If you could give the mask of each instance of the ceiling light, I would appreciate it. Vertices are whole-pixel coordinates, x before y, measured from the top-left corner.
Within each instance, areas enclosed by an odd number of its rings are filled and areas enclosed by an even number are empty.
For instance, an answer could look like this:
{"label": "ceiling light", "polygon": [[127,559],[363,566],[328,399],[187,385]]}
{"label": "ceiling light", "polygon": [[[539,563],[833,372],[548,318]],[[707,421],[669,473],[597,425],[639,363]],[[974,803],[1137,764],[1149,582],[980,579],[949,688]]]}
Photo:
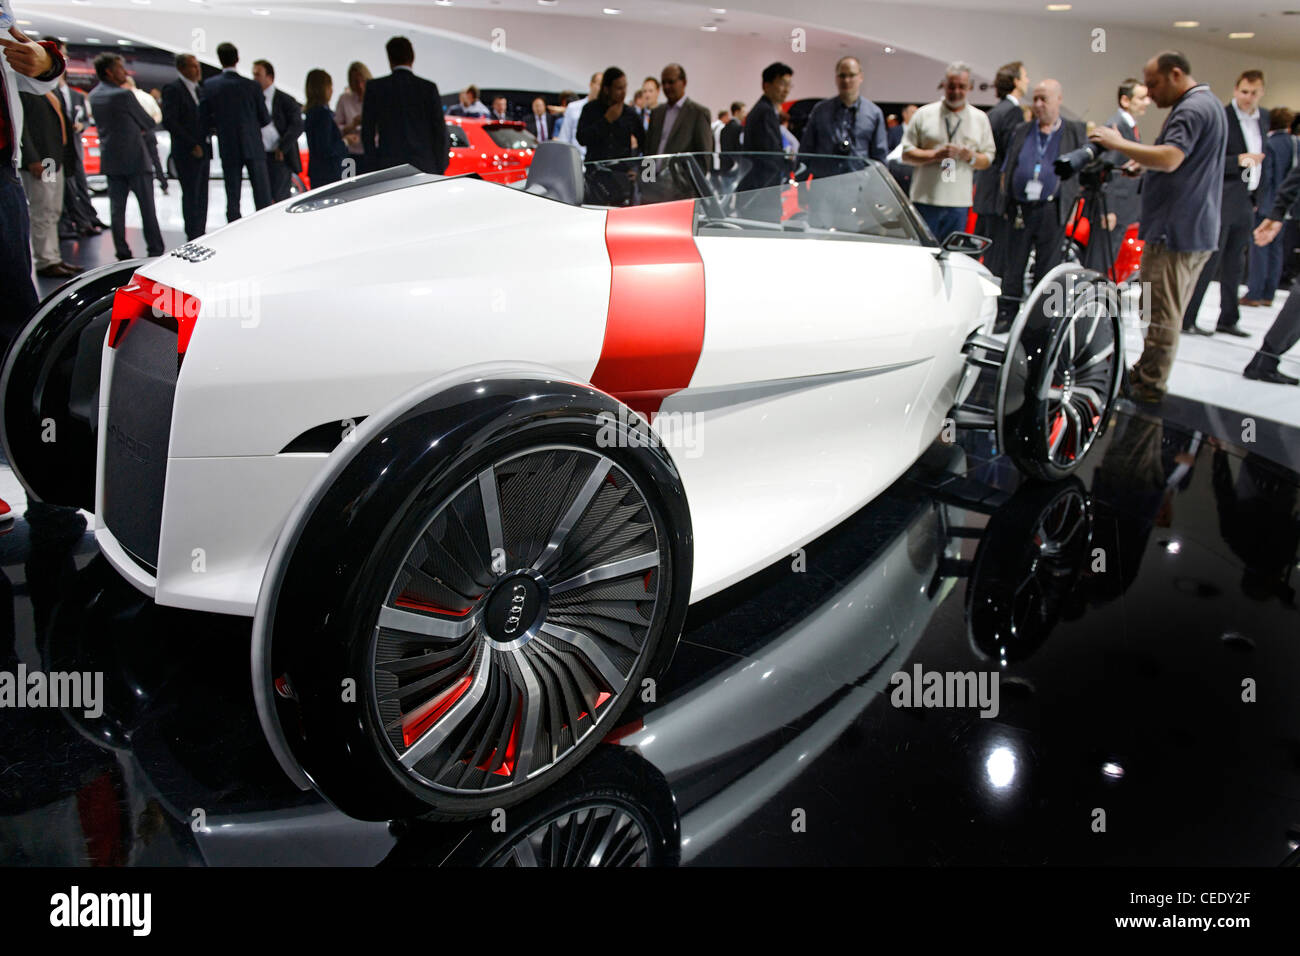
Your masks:
{"label": "ceiling light", "polygon": [[19,19],[15,21],[18,25],[24,26],[28,26],[32,25],[32,21],[29,19]]}
{"label": "ceiling light", "polygon": [[1232,32],[1228,34],[1228,39],[1247,39],[1255,37],[1255,32]]}
{"label": "ceiling light", "polygon": [[893,54],[896,52],[894,47],[890,46],[885,46],[882,51],[886,54]]}
{"label": "ceiling light", "polygon": [[151,2],[151,0],[131,0],[131,2],[137,5],[149,5]]}
{"label": "ceiling light", "polygon": [[1063,12],[1072,9],[1072,4],[1054,3],[1046,4],[1046,9],[1051,12]]}
{"label": "ceiling light", "polygon": [[559,0],[538,0],[539,5],[547,6],[551,6],[555,5]]}
{"label": "ceiling light", "polygon": [[434,0],[435,5],[445,6],[449,6],[453,5],[453,0]]}
{"label": "ceiling light", "polygon": [[354,4],[358,2],[358,0],[340,0],[340,2],[347,4]]}
{"label": "ceiling light", "polygon": [[620,9],[607,7],[603,9],[603,13],[607,15],[618,15],[622,12]]}
{"label": "ceiling light", "polygon": [[87,43],[98,44],[102,42],[101,38],[88,36],[85,38]]}
{"label": "ceiling light", "polygon": [[272,13],[270,9],[260,8],[252,8],[251,11],[254,15],[263,16],[268,16]]}
{"label": "ceiling light", "polygon": [[700,27],[701,30],[708,32],[716,32],[718,28],[716,25],[706,24]]}
{"label": "ceiling light", "polygon": [[1176,28],[1195,28],[1200,25],[1199,21],[1193,20],[1183,20],[1179,21],[1175,21],[1172,25]]}
{"label": "ceiling light", "polygon": [[131,41],[124,39],[119,39],[116,41],[118,45],[127,46],[131,45]]}
{"label": "ceiling light", "polygon": [[727,10],[726,8],[709,7],[709,12],[720,15],[726,14]]}

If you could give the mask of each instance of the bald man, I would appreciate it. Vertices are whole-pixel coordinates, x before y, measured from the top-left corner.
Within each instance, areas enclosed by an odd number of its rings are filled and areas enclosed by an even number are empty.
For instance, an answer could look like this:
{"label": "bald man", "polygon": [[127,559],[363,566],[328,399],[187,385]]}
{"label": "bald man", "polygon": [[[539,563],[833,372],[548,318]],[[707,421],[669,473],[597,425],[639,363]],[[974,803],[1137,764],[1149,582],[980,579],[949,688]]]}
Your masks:
{"label": "bald man", "polygon": [[1035,256],[1031,288],[1060,260],[1065,225],[1079,195],[1078,177],[1060,180],[1052,167],[1055,159],[1087,143],[1087,133],[1083,123],[1061,117],[1063,94],[1058,80],[1044,79],[1034,88],[1032,96],[1033,118],[1013,129],[1001,168],[999,201],[1011,225],[997,329],[1008,329],[1023,297],[1025,273],[1031,249]]}

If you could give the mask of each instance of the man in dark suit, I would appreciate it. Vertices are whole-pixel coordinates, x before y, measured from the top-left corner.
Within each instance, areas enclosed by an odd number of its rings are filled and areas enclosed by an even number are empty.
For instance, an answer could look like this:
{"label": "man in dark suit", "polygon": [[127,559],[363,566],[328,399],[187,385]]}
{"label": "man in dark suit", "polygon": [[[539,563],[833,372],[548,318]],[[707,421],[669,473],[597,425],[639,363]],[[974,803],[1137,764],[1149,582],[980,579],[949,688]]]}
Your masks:
{"label": "man in dark suit", "polygon": [[525,119],[526,128],[540,143],[552,140],[554,131],[554,119],[548,114],[546,100],[542,97],[537,95],[532,102],[530,112]]}
{"label": "man in dark suit", "polygon": [[[1272,208],[1280,187],[1300,157],[1300,149],[1290,129],[1295,120],[1295,112],[1284,107],[1277,107],[1269,112],[1270,130],[1265,143],[1265,161],[1261,184],[1256,193],[1256,225],[1260,224]],[[1281,272],[1284,246],[1281,240],[1262,247],[1252,244],[1249,257],[1247,297],[1239,301],[1241,306],[1270,307],[1278,287]]]}
{"label": "man in dark suit", "polygon": [[686,94],[687,79],[684,69],[680,64],[673,63],[662,68],[661,79],[664,101],[651,111],[645,148],[645,154],[686,153],[708,153],[712,151],[713,139],[708,107],[691,100]]}
{"label": "man in dark suit", "polygon": [[731,118],[724,126],[719,135],[720,151],[725,152],[740,151],[743,126],[747,115],[745,104],[739,101],[731,103],[730,112]]}
{"label": "man in dark suit", "polygon": [[1001,165],[1000,205],[1010,225],[999,313],[999,331],[1008,326],[1022,300],[1023,282],[1030,251],[1034,251],[1033,285],[1059,262],[1064,226],[1074,207],[1079,193],[1078,177],[1061,180],[1052,168],[1056,158],[1082,146],[1088,138],[1084,123],[1061,117],[1062,91],[1058,81],[1045,78],[1033,89],[1033,119],[1018,126],[1012,133]]}
{"label": "man in dark suit", "polygon": [[1227,149],[1222,190],[1221,223],[1217,250],[1203,267],[1183,317],[1183,333],[1214,334],[1197,326],[1196,321],[1208,283],[1217,278],[1220,286],[1220,311],[1215,331],[1239,337],[1248,337],[1249,333],[1239,328],[1239,286],[1244,267],[1244,261],[1255,224],[1255,195],[1261,185],[1264,166],[1264,143],[1267,137],[1267,118],[1258,106],[1264,87],[1264,77],[1260,70],[1247,70],[1241,74],[1235,86],[1233,99],[1225,108],[1228,130]]}
{"label": "man in dark suit", "polygon": [[164,244],[155,211],[154,198],[153,167],[142,134],[154,130],[155,124],[139,103],[133,91],[124,86],[128,75],[121,56],[106,52],[96,57],[94,64],[100,82],[91,92],[89,100],[96,119],[100,143],[101,171],[107,178],[110,203],[110,222],[116,255],[119,260],[133,258],[126,237],[125,217],[127,196],[134,192],[140,211],[148,256],[155,257],[163,254]]}
{"label": "man in dark suit", "polygon": [[208,132],[216,131],[227,199],[227,222],[241,218],[240,201],[243,170],[247,170],[253,194],[255,208],[260,210],[272,203],[269,176],[261,131],[271,120],[261,88],[253,80],[239,76],[236,70],[238,51],[232,43],[220,43],[216,50],[223,72],[203,82],[199,106],[201,127]]}
{"label": "man in dark suit", "polygon": [[210,134],[200,121],[201,81],[201,68],[196,56],[181,52],[174,61],[179,77],[162,88],[163,127],[170,133],[172,162],[178,175],[186,240],[193,240],[206,232],[211,151]]}
{"label": "man in dark suit", "polygon": [[261,89],[272,121],[262,128],[262,135],[273,203],[289,198],[293,175],[301,174],[302,168],[298,139],[304,128],[302,105],[290,95],[275,87],[275,73],[272,64],[263,58],[253,64],[253,78]]}
{"label": "man in dark suit", "polygon": [[[984,258],[984,263],[994,275],[1001,276],[1007,257],[1010,224],[1004,214],[1004,207],[1001,203],[1001,158],[1005,155],[1012,133],[1024,123],[1020,104],[1028,97],[1029,81],[1027,71],[1020,60],[1000,66],[995,78],[995,88],[1000,100],[988,113],[995,146],[995,160],[988,168],[976,172],[973,206],[977,216],[976,233],[994,241]],[[902,126],[897,137],[901,140]]]}
{"label": "man in dark suit", "polygon": [[[1293,290],[1267,333],[1259,350],[1243,371],[1245,378],[1278,384],[1295,385],[1300,384],[1300,380],[1279,371],[1279,361],[1300,339],[1300,290]],[[1300,163],[1293,166],[1273,195],[1273,204],[1253,233],[1254,243],[1261,247],[1277,240],[1287,215],[1300,213]]]}
{"label": "man in dark suit", "polygon": [[[1089,267],[1104,273],[1113,265],[1125,233],[1129,226],[1138,220],[1140,208],[1140,169],[1119,151],[1105,151],[1100,159],[1120,167],[1129,167],[1130,173],[1113,170],[1103,188],[1106,204],[1113,219],[1113,225],[1109,227],[1109,249],[1110,261],[1106,261],[1106,244],[1101,237],[1101,224],[1092,224],[1085,263]],[[1150,102],[1147,87],[1135,78],[1128,78],[1121,83],[1117,92],[1118,109],[1104,124],[1117,129],[1126,141],[1141,142],[1136,120],[1143,116]]]}
{"label": "man in dark suit", "polygon": [[780,190],[773,188],[781,183],[782,174],[787,168],[779,115],[782,105],[790,95],[793,69],[784,63],[774,62],[764,69],[762,75],[763,95],[747,115],[741,139],[741,150],[746,153],[769,153],[770,157],[748,156],[749,171],[743,177],[737,188],[737,211],[741,217],[780,222],[781,208]]}
{"label": "man in dark suit", "polygon": [[389,76],[375,78],[367,83],[362,111],[362,140],[372,169],[383,169],[408,163],[427,173],[444,174],[449,161],[448,140],[439,91],[436,84],[413,73],[414,51],[409,38],[398,36],[390,39],[385,46],[392,72]]}

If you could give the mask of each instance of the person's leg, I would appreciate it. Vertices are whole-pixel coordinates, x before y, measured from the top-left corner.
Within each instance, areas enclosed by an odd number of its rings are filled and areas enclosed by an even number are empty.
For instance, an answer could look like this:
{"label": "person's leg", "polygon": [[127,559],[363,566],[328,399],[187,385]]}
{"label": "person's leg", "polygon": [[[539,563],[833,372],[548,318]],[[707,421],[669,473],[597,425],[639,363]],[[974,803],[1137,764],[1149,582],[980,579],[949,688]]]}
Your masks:
{"label": "person's leg", "polygon": [[224,153],[222,159],[223,180],[227,201],[226,219],[228,223],[238,220],[241,216],[240,207],[243,165],[238,159],[228,159]]}
{"label": "person's leg", "polygon": [[1286,377],[1279,374],[1279,361],[1300,339],[1300,292],[1291,293],[1265,337],[1262,347],[1250,361],[1243,373],[1248,378],[1278,381]]}
{"label": "person's leg", "polygon": [[1012,225],[1008,231],[1009,238],[1004,259],[1004,268],[1002,276],[1002,293],[999,297],[998,306],[997,329],[1001,330],[1008,326],[1021,304],[1024,280],[1032,239],[1026,222],[1019,227]]}
{"label": "person's leg", "polygon": [[1231,221],[1225,224],[1224,236],[1221,245],[1222,257],[1220,267],[1220,310],[1216,330],[1236,334],[1240,331],[1237,326],[1240,318],[1239,303],[1239,290],[1248,246],[1252,244],[1253,213],[1246,206],[1232,214]]}
{"label": "person's leg", "polygon": [[946,219],[946,229],[943,239],[955,232],[965,232],[969,211],[969,207],[950,207],[947,212]]}
{"label": "person's leg", "polygon": [[291,188],[291,172],[285,163],[268,157],[267,162],[268,178],[272,202],[279,202],[289,197]]}
{"label": "person's leg", "polygon": [[132,259],[132,253],[126,238],[125,216],[127,199],[131,189],[132,176],[107,176],[110,205],[110,224],[117,260]]}
{"label": "person's leg", "polygon": [[[30,231],[33,257],[37,271],[59,265],[62,261],[58,233],[58,221],[61,208],[61,178],[50,178],[50,174],[34,175],[24,169],[21,174],[24,187],[30,207]],[[52,193],[56,185],[59,191],[57,199]]]}
{"label": "person's leg", "polygon": [[146,174],[131,177],[131,190],[135,193],[142,218],[142,226],[146,241],[146,252],[149,257],[156,257],[163,255],[165,248],[159,225],[157,221],[152,178]]}
{"label": "person's leg", "polygon": [[12,176],[7,168],[0,168],[0,222],[4,222],[4,228],[0,230],[0,287],[5,291],[0,297],[0,355],[36,309],[39,301],[32,277],[29,206],[21,182]]}
{"label": "person's leg", "polygon": [[1300,226],[1300,220],[1286,220],[1281,235],[1274,241],[1281,243],[1281,254],[1282,264],[1279,276],[1278,288],[1290,288],[1300,268]]}
{"label": "person's leg", "polygon": [[1010,224],[1004,216],[993,214],[979,216],[976,229],[978,234],[992,240],[992,244],[984,256],[983,262],[993,275],[1000,277],[1003,272],[1007,258],[1010,228]]}
{"label": "person's leg", "polygon": [[1059,223],[1057,209],[1052,203],[1039,208],[1032,227],[1035,261],[1033,273],[1033,283],[1035,287],[1047,273],[1062,261],[1061,246],[1063,238],[1062,228]]}
{"label": "person's leg", "polygon": [[1165,392],[1177,349],[1182,317],[1186,311],[1188,299],[1197,275],[1211,256],[1211,252],[1171,252],[1163,244],[1151,242],[1144,247],[1142,269],[1143,280],[1150,284],[1150,311],[1143,352],[1131,372],[1131,384],[1136,394],[1143,397],[1160,398]]}
{"label": "person's leg", "polygon": [[[1242,303],[1264,302],[1272,298],[1272,291],[1269,287],[1270,280],[1274,273],[1271,267],[1272,260],[1276,258],[1276,241],[1265,246],[1256,246],[1252,240],[1249,246],[1249,263],[1248,270],[1249,278],[1246,296]],[[1257,226],[1265,217],[1263,212],[1256,212],[1253,225]]]}
{"label": "person's leg", "polygon": [[206,157],[195,161],[197,172],[193,181],[194,198],[192,232],[191,236],[191,226],[187,225],[187,238],[193,239],[206,233],[206,223],[208,215],[209,201],[210,162]]}
{"label": "person's leg", "polygon": [[942,208],[925,203],[914,203],[915,208],[927,226],[937,239],[942,240],[940,236],[940,223],[939,218],[942,212]]}
{"label": "person's leg", "polygon": [[[1221,225],[1218,244],[1215,251],[1209,257],[1196,281],[1181,322],[1182,331],[1195,331],[1200,328],[1197,324],[1197,317],[1201,308],[1203,298],[1210,282],[1217,279],[1222,257],[1221,252],[1226,240],[1227,226],[1226,222]],[[1145,277],[1145,250],[1144,252],[1143,271]]]}
{"label": "person's leg", "polygon": [[265,156],[250,158],[246,163],[253,194],[255,208],[259,211],[272,203],[270,182]]}

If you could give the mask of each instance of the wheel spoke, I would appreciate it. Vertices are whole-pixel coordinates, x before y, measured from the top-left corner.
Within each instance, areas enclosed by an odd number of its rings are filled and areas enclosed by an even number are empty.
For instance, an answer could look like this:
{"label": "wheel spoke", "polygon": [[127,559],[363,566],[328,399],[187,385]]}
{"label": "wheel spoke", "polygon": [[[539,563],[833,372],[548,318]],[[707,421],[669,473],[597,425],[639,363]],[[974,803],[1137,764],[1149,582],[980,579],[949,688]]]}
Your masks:
{"label": "wheel spoke", "polygon": [[535,751],[538,743],[538,733],[541,720],[542,694],[541,683],[533,669],[532,663],[524,653],[521,647],[510,652],[518,672],[516,676],[519,683],[522,696],[522,710],[513,779],[520,782],[525,781],[538,755]]}
{"label": "wheel spoke", "polygon": [[413,742],[399,758],[400,763],[407,768],[413,767],[429,754],[435,751],[475,708],[484,695],[491,670],[491,653],[484,647],[480,651],[472,684],[468,689],[447,711],[438,721]]}
{"label": "wheel spoke", "polygon": [[1076,373],[1080,373],[1108,359],[1115,352],[1115,346],[1113,342],[1108,344],[1105,348],[1076,368]]}
{"label": "wheel spoke", "polygon": [[493,560],[496,555],[504,553],[504,538],[499,497],[494,467],[490,467],[479,473],[478,482],[488,537],[489,549],[486,565],[489,569],[494,567]]}
{"label": "wheel spoke", "polygon": [[551,537],[541,554],[533,564],[535,570],[544,571],[556,561],[565,540],[587,509],[601,487],[612,466],[612,461],[603,458],[596,465],[566,512],[558,521]]}
{"label": "wheel spoke", "polygon": [[570,578],[551,587],[551,594],[559,594],[589,584],[623,576],[657,567],[659,563],[658,551],[656,550],[596,567]]}
{"label": "wheel spoke", "polygon": [[601,648],[594,638],[581,632],[553,623],[547,623],[542,626],[541,631],[575,648],[602,676],[613,693],[617,694],[623,690],[626,685],[626,679],[615,664]]}
{"label": "wheel spoke", "polygon": [[447,619],[385,606],[380,611],[378,622],[380,627],[405,633],[448,640],[460,639],[470,633],[479,624],[480,612],[476,609],[461,619]]}
{"label": "wheel spoke", "polygon": [[1066,403],[1063,407],[1069,426],[1067,430],[1072,432],[1074,439],[1072,445],[1075,457],[1077,457],[1079,451],[1082,438],[1082,423],[1079,415],[1072,403]]}

